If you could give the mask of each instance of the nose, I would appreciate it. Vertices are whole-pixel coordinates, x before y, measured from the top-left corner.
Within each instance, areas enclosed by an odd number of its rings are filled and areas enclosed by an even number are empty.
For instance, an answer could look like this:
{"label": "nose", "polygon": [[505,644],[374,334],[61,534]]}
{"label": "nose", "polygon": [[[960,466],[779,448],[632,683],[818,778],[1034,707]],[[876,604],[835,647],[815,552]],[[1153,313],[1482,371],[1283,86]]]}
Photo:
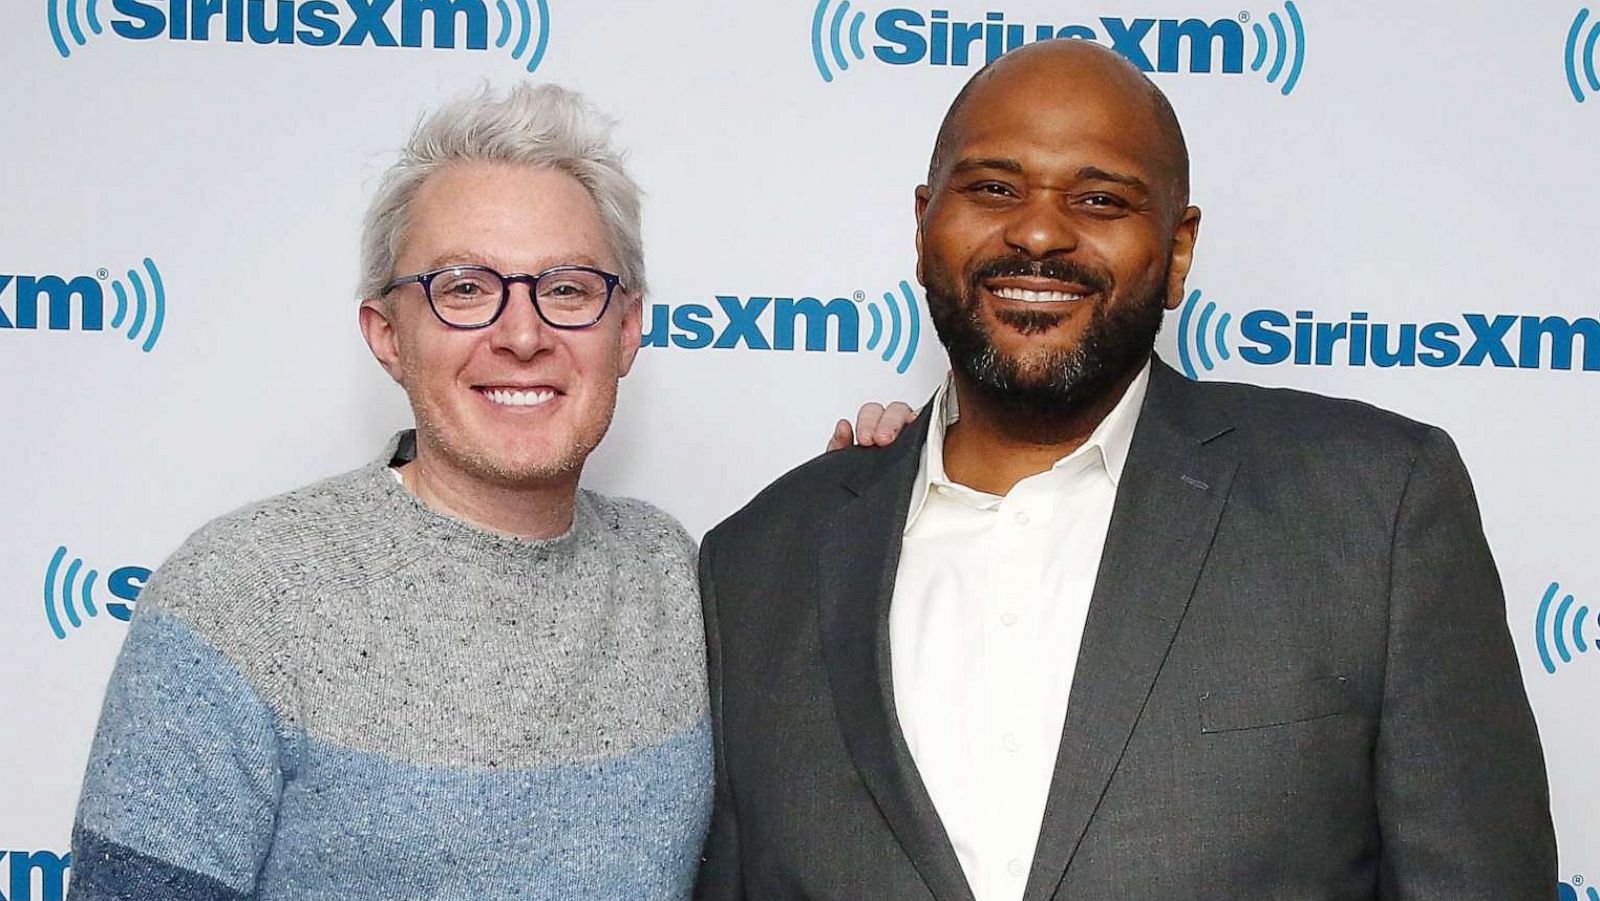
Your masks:
{"label": "nose", "polygon": [[1032,192],[1025,202],[1016,207],[1004,231],[1003,238],[1013,250],[1037,259],[1068,254],[1077,249],[1079,237],[1077,226],[1066,206],[1066,198],[1049,191]]}
{"label": "nose", "polygon": [[531,295],[531,286],[525,283],[514,283],[507,286],[508,296],[506,306],[501,315],[489,329],[491,342],[495,350],[508,353],[520,360],[530,360],[541,352],[554,346],[557,331],[543,321],[535,309]]}

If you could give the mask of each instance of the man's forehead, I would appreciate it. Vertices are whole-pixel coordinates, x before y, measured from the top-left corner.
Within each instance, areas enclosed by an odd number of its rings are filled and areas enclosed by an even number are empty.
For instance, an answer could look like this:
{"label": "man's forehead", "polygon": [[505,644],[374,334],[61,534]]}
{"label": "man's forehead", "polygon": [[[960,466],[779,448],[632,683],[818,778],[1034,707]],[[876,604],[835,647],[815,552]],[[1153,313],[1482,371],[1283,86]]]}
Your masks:
{"label": "man's forehead", "polygon": [[1092,50],[1074,52],[1077,48],[1054,48],[1015,59],[1004,58],[972,82],[960,97],[943,138],[942,158],[946,166],[971,158],[1029,157],[1036,163],[1072,166],[1093,165],[1124,170],[1142,170],[1157,178],[1168,172],[1177,174],[1182,151],[1160,121],[1154,87],[1122,60],[1108,61]]}
{"label": "man's forehead", "polygon": [[1096,103],[1084,103],[1068,95],[1027,102],[1022,109],[996,104],[970,104],[953,126],[949,144],[949,163],[954,165],[975,159],[1013,159],[1025,165],[1096,165],[1144,169],[1159,169],[1168,154],[1158,129],[1148,122],[1141,123],[1118,108]]}
{"label": "man's forehead", "polygon": [[1084,64],[1075,60],[1025,60],[994,70],[973,84],[962,101],[954,123],[961,128],[981,122],[1069,118],[1084,124],[1146,132],[1156,130],[1155,109],[1149,86],[1118,71]]}

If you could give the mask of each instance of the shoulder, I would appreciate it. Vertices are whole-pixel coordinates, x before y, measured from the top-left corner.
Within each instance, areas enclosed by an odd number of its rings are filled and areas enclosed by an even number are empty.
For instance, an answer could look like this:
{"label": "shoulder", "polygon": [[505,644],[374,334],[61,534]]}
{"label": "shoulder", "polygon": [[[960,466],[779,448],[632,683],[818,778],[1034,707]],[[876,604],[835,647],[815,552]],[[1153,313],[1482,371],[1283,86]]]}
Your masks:
{"label": "shoulder", "polygon": [[373,535],[358,524],[374,520],[371,484],[381,474],[368,467],[244,506],[213,520],[192,534],[153,574],[139,596],[124,655],[146,653],[162,646],[162,635],[201,660],[200,647],[216,652],[280,713],[292,709],[293,658],[305,649],[303,605],[317,602],[338,603],[354,561],[375,556]]}
{"label": "shoulder", "polygon": [[580,491],[580,503],[593,513],[603,534],[648,554],[663,555],[677,558],[692,559],[696,552],[696,543],[676,518],[650,503],[640,499],[610,496],[586,489]]}
{"label": "shoulder", "polygon": [[[838,492],[865,469],[882,460],[884,455],[893,452],[890,448],[852,446],[817,456],[793,468],[766,486],[730,518],[750,517],[816,509],[817,502]],[[910,440],[903,434],[900,440]]]}
{"label": "shoulder", "polygon": [[1237,439],[1277,453],[1307,452],[1325,459],[1360,459],[1369,462],[1375,457],[1412,459],[1432,446],[1449,443],[1449,437],[1439,428],[1365,402],[1285,388],[1271,388],[1235,383],[1185,381],[1179,402],[1201,403],[1220,413],[1217,420],[1237,427]]}
{"label": "shoulder", "polygon": [[[670,639],[678,654],[684,648],[698,648],[702,632],[698,568],[698,550],[695,542],[675,518],[646,501],[630,498],[614,498],[583,489],[579,497],[579,515],[592,517],[598,534],[580,554],[603,570],[606,583],[634,600],[639,610],[648,610],[653,640]],[[691,666],[698,666],[698,658],[691,654]]]}
{"label": "shoulder", "polygon": [[890,447],[853,446],[823,454],[793,468],[763,488],[754,497],[706,534],[705,545],[720,548],[725,546],[777,548],[807,546],[832,527],[836,513],[859,499],[861,491],[883,487],[881,480],[887,478],[897,487],[909,489],[926,429],[909,427]]}
{"label": "shoulder", "polygon": [[1222,383],[1186,382],[1169,396],[1174,405],[1188,405],[1191,434],[1204,440],[1216,434],[1215,444],[1237,457],[1249,475],[1248,483],[1270,496],[1272,503],[1296,502],[1304,509],[1330,515],[1334,510],[1361,511],[1387,521],[1416,484],[1444,489],[1471,498],[1471,482],[1454,442],[1443,429],[1361,401],[1330,397],[1297,390]]}
{"label": "shoulder", "polygon": [[213,519],[195,532],[156,570],[140,600],[141,607],[178,609],[197,604],[254,604],[276,600],[291,584],[318,575],[307,570],[321,568],[321,575],[335,575],[326,569],[339,567],[372,541],[352,524],[371,519],[377,500],[365,487],[375,475],[369,466],[251,503]]}

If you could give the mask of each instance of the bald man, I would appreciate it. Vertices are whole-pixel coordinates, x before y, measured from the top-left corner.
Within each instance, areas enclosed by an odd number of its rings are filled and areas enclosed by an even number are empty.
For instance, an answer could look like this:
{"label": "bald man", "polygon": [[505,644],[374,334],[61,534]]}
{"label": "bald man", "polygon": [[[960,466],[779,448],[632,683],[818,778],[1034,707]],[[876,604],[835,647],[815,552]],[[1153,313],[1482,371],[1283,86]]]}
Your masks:
{"label": "bald man", "polygon": [[1461,460],[1444,432],[1364,405],[1287,391],[1187,381],[1152,355],[1163,312],[1180,304],[1201,217],[1188,200],[1188,159],[1176,117],[1156,86],[1114,53],[1087,42],[1047,42],[1013,51],[971,79],[949,111],[916,202],[918,273],[952,371],[918,423],[890,447],[832,452],[787,475],[706,537],[701,552],[717,767],[715,814],[697,891],[703,899],[894,899],[950,901],[1332,899],[1536,900],[1556,897],[1555,858],[1542,755],[1504,618],[1502,592]]}

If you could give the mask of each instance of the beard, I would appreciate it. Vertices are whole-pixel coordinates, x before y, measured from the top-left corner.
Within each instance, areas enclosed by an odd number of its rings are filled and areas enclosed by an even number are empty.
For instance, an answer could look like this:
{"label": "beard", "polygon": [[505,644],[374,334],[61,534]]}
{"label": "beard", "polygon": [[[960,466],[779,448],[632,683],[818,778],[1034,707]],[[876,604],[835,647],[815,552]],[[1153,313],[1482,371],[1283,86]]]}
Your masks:
{"label": "beard", "polygon": [[[1128,289],[1136,296],[1121,297],[1109,272],[1065,260],[1011,256],[992,259],[977,267],[961,289],[944,271],[930,267],[925,285],[931,321],[954,366],[991,409],[1023,420],[1040,423],[1070,419],[1102,402],[1127,376],[1148,361],[1164,317],[1167,266],[1153,283]],[[1008,276],[1033,276],[1074,283],[1102,296],[1103,302],[1088,311],[1089,320],[1075,345],[1009,356],[998,348],[982,316],[981,285],[989,279]],[[1000,323],[1024,335],[1042,334],[1057,326],[1066,315],[1048,310],[993,310]]]}

